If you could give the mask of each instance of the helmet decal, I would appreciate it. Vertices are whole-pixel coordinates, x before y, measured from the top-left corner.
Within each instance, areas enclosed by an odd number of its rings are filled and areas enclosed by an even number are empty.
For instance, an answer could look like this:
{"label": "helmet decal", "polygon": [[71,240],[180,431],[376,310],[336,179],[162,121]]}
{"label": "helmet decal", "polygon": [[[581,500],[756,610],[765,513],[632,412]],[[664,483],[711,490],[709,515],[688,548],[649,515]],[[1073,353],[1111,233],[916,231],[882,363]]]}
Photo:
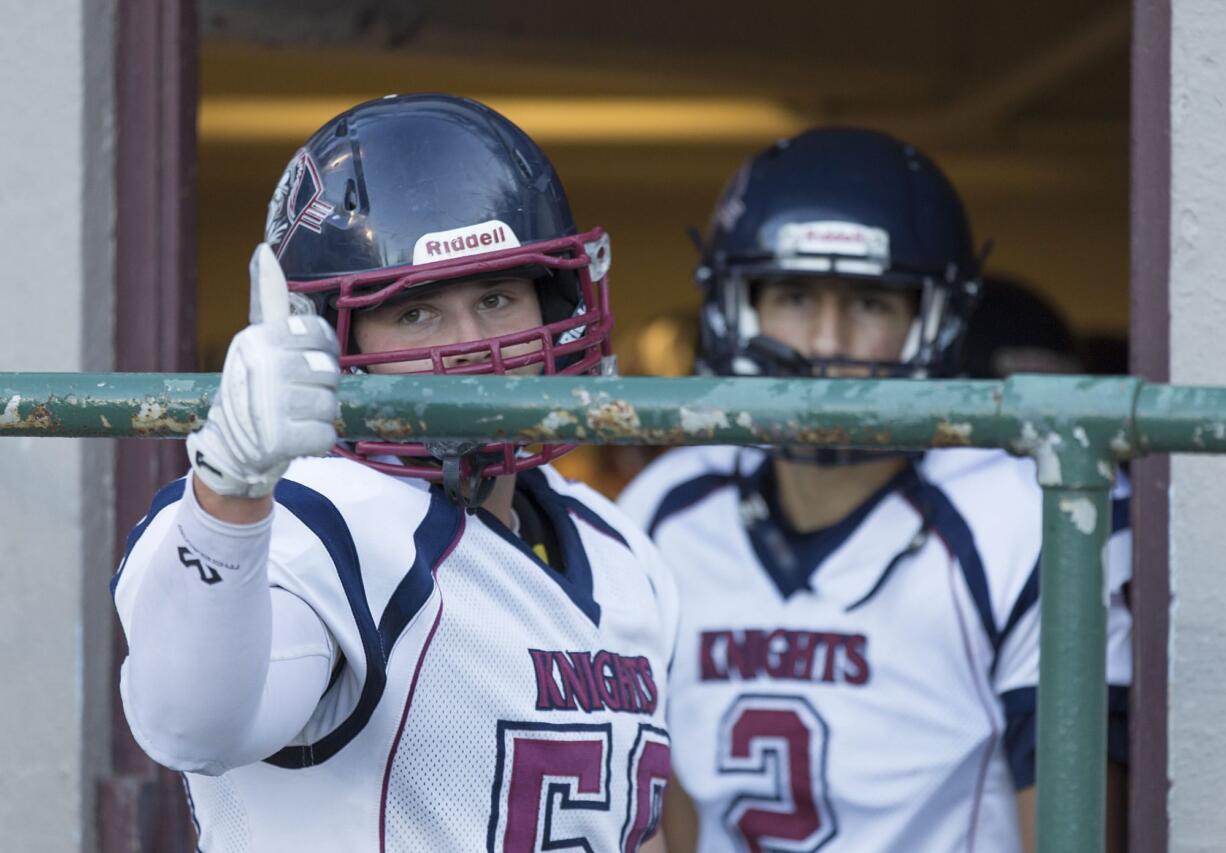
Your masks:
{"label": "helmet decal", "polygon": [[265,241],[276,250],[277,256],[281,256],[297,228],[301,226],[317,234],[321,233],[324,220],[335,210],[334,205],[322,199],[323,185],[318,167],[305,149],[300,149],[294,156],[280,177],[268,206],[265,228]]}
{"label": "helmet decal", "polygon": [[751,164],[747,163],[735,174],[724,192],[713,218],[726,230],[732,230],[740,218],[746,211],[746,206],[743,200],[743,196],[749,182]]}

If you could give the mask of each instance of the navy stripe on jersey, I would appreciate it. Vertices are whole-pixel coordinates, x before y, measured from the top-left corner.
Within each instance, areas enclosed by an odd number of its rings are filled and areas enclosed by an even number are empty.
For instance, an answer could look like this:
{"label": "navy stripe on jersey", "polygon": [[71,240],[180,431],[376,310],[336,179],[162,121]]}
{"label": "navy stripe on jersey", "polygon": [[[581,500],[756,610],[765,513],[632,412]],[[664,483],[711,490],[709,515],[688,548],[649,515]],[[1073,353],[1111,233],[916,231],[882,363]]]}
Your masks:
{"label": "navy stripe on jersey", "polygon": [[727,474],[706,474],[684,482],[674,487],[664,496],[646,528],[649,537],[654,539],[657,528],[668,518],[700,502],[717,490],[734,482],[734,478]]}
{"label": "navy stripe on jersey", "polygon": [[1037,605],[1039,597],[1040,573],[1041,560],[1036,562],[1015,602],[1013,607],[1000,633],[994,652],[993,660],[989,671],[990,675],[995,675],[1001,649],[1008,638],[1021,620],[1031,608]]}
{"label": "navy stripe on jersey", "polygon": [[[1019,790],[1035,785],[1036,779],[1037,729],[1037,688],[1026,687],[1005,692],[1000,697],[1006,719],[1004,747],[1015,788]],[[1128,686],[1108,685],[1107,757],[1110,761],[1124,765],[1128,764]]]}
{"label": "navy stripe on jersey", "polygon": [[1127,497],[1117,497],[1112,499],[1112,535],[1130,527],[1130,499]]}
{"label": "navy stripe on jersey", "polygon": [[412,619],[422,608],[434,588],[433,572],[454,546],[456,539],[462,528],[463,516],[459,507],[448,500],[441,489],[434,487],[431,491],[431,502],[425,518],[414,535],[416,557],[413,566],[395,590],[380,619],[379,630],[385,655],[389,655],[396,641]]}
{"label": "navy stripe on jersey", "polygon": [[[996,650],[997,654],[1012,631],[1031,607],[1036,605],[1039,599],[1040,573],[1040,562],[1037,560],[1001,631]],[[1126,497],[1117,497],[1112,500],[1112,535],[1130,528],[1130,499]],[[990,673],[994,674],[998,662],[994,658]]]}
{"label": "navy stripe on jersey", "polygon": [[285,769],[299,769],[319,764],[329,759],[357,736],[369,721],[386,687],[386,659],[399,635],[424,604],[434,587],[433,570],[450,549],[462,520],[461,512],[443,496],[441,490],[432,488],[430,507],[414,535],[416,550],[414,563],[394,592],[377,628],[367,605],[357,552],[350,532],[338,509],[325,496],[292,481],[283,480],[277,487],[276,497],[320,538],[332,558],[358,627],[366,660],[366,677],[357,705],[347,718],[335,729],[312,745],[286,747],[269,757],[266,762]]}
{"label": "navy stripe on jersey", "polygon": [[149,510],[137,525],[132,530],[126,540],[124,555],[118,568],[110,582],[110,592],[114,595],[130,554],[136,544],[154,518],[169,505],[182,499],[185,490],[186,478],[181,478],[163,487],[154,497]]}
{"label": "navy stripe on jersey", "polygon": [[[557,503],[543,501],[542,507],[554,526],[563,551],[564,574],[548,568],[533,554],[536,562],[548,571],[553,578],[561,583],[571,599],[595,625],[600,626],[601,606],[594,600],[594,584],[591,566],[579,533],[568,511]],[[569,581],[569,585],[562,581]]]}
{"label": "navy stripe on jersey", "polygon": [[[1037,604],[1039,598],[1040,574],[1040,560],[1036,562],[1001,631],[996,649],[997,654],[1013,630],[1029,609]],[[1129,497],[1112,499],[1112,535],[1130,528]],[[994,658],[990,672],[994,675],[998,661]]]}
{"label": "navy stripe on jersey", "polygon": [[378,632],[367,603],[356,546],[344,518],[334,504],[323,495],[294,481],[281,480],[275,490],[275,500],[292,513],[319,538],[331,558],[359,632],[366,663],[366,675],[361,694],[354,710],[337,728],[314,745],[286,747],[264,760],[269,764],[288,769],[307,767],[326,760],[357,734],[369,718],[385,687],[386,675]]}
{"label": "navy stripe on jersey", "polygon": [[588,506],[575,498],[554,493],[557,502],[568,510],[570,514],[580,519],[604,535],[618,542],[629,550],[630,545],[618,530],[610,525]]}
{"label": "navy stripe on jersey", "polygon": [[1001,635],[996,626],[992,610],[986,573],[970,527],[949,498],[940,488],[924,480],[917,491],[915,497],[919,504],[917,508],[930,523],[951,554],[957,561],[963,573],[984,629],[994,650],[999,650]]}
{"label": "navy stripe on jersey", "polygon": [[562,569],[554,568],[544,563],[525,541],[508,529],[491,512],[478,508],[477,513],[487,527],[519,551],[557,584],[585,616],[596,625],[600,624],[601,606],[595,601],[591,566],[580,536],[572,519],[570,505],[548,485],[543,473],[538,470],[530,470],[519,474],[520,484],[530,490],[555,533],[562,552],[561,559]]}
{"label": "navy stripe on jersey", "polygon": [[1033,786],[1036,778],[1037,694],[1036,687],[1025,687],[1004,692],[1000,697],[1006,721],[1003,745],[1015,789],[1020,790]]}

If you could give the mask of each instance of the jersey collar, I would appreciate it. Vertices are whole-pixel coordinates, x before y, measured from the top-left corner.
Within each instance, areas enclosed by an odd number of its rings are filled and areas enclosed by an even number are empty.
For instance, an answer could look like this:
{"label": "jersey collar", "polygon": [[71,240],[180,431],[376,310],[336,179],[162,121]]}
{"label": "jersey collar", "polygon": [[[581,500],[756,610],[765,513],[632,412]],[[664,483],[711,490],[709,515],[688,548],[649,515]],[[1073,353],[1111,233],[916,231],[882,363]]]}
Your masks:
{"label": "jersey collar", "polygon": [[547,566],[525,541],[514,534],[491,513],[484,509],[478,509],[474,512],[486,526],[514,547],[556,583],[579,609],[596,625],[600,624],[601,606],[594,598],[592,567],[581,537],[572,516],[576,514],[605,534],[603,521],[598,526],[572,505],[581,503],[556,492],[550,485],[543,471],[534,468],[517,473],[516,488],[530,492],[544,516],[543,521],[551,525],[561,552],[561,569]]}
{"label": "jersey collar", "polygon": [[813,576],[826,560],[844,544],[883,500],[895,492],[910,492],[919,487],[919,477],[913,465],[909,465],[835,525],[803,534],[790,526],[779,502],[773,466],[769,457],[747,473],[737,469],[738,506],[742,523],[752,547],[761,564],[785,600],[802,591],[813,592]]}

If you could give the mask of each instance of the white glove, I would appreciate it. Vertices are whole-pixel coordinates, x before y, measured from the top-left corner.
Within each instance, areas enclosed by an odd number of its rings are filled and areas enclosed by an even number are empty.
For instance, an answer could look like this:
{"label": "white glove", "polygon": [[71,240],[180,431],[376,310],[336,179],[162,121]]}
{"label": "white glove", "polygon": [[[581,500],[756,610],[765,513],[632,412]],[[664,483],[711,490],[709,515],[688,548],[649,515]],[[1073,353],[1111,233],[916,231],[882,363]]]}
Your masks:
{"label": "white glove", "polygon": [[197,477],[214,493],[226,496],[261,497],[270,494],[294,457],[326,454],[336,444],[337,389],[339,381],[338,344],[334,331],[322,317],[290,313],[290,301],[286,279],[272,250],[262,242],[251,259],[251,324],[234,337],[227,352],[220,385],[203,427],[186,438],[189,461]]}

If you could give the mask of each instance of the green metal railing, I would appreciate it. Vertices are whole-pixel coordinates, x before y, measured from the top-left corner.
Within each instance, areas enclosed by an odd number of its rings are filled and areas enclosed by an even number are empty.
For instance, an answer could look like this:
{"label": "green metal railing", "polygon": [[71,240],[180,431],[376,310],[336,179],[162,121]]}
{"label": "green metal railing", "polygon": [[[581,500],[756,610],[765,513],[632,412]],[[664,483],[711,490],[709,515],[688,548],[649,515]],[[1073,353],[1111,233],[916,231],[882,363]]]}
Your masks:
{"label": "green metal railing", "polygon": [[[1035,458],[1043,494],[1042,624],[1038,748],[1038,840],[1041,853],[1081,853],[1103,849],[1105,828],[1106,721],[1104,548],[1111,526],[1109,492],[1118,460],[1159,452],[1226,453],[1226,389],[1153,385],[1131,377],[1020,376],[1001,382],[955,381],[685,378],[354,376],[342,379],[338,428],[345,438],[397,440],[435,438],[602,444],[797,444],[917,449],[954,446],[994,447]],[[218,377],[201,374],[0,374],[0,436],[91,437],[181,437],[202,422]]]}

